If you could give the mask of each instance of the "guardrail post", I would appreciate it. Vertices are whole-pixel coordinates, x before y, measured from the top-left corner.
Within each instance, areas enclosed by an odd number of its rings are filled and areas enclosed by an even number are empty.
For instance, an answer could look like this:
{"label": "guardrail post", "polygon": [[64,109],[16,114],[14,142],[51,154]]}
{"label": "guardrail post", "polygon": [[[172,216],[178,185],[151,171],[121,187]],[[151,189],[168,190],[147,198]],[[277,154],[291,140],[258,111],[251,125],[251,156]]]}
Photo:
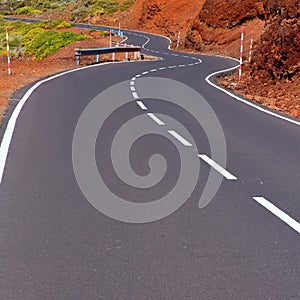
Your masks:
{"label": "guardrail post", "polygon": [[100,55],[109,53],[113,53],[114,59],[116,53],[125,53],[129,61],[131,57],[130,55],[129,57],[129,52],[133,52],[134,54],[134,59],[139,59],[139,58],[143,59],[140,52],[141,51],[140,47],[135,46],[129,47],[124,47],[118,46],[120,47],[106,48],[102,48],[82,49],[75,49],[75,54],[76,62],[79,67],[80,64],[81,56],[88,56],[92,55],[92,56],[96,57],[97,64],[99,61],[100,63]]}
{"label": "guardrail post", "polygon": [[[128,60],[128,52],[126,52],[125,55],[125,59]],[[127,44],[125,42],[125,47],[127,47]]]}
{"label": "guardrail post", "polygon": [[78,67],[80,64],[80,56],[78,55],[76,55],[76,63]]}

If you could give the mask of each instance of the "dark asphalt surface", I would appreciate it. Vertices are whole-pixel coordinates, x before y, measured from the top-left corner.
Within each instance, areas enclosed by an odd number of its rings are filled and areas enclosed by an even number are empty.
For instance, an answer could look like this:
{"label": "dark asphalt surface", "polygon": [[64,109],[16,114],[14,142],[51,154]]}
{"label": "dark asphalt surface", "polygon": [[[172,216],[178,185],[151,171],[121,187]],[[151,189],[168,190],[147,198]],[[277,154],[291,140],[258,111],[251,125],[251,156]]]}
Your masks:
{"label": "dark asphalt surface", "polygon": [[[235,100],[207,84],[204,79],[210,73],[234,66],[236,62],[229,59],[180,53],[178,57],[171,55],[167,39],[142,33],[151,39],[145,48],[158,51],[162,61],[114,64],[98,66],[68,74],[43,84],[31,95],[20,114],[13,137],[0,190],[0,275],[0,299],[211,299],[300,299],[300,239],[299,234],[253,200],[253,196],[263,196],[299,222],[300,216],[299,194],[300,190],[300,127],[263,113]],[[124,97],[131,97],[129,82],[133,76],[152,69],[196,62],[191,57],[201,58],[202,64],[156,71],[142,76],[167,78],[181,82],[194,89],[206,99],[219,119],[225,135],[227,148],[227,169],[239,178],[235,181],[224,180],[212,202],[203,209],[198,209],[199,193],[193,193],[180,209],[164,219],[146,224],[130,224],[114,220],[97,211],[84,197],[75,178],[72,162],[72,140],[77,123],[83,111],[99,93],[124,81],[128,81],[128,90],[124,92]],[[177,151],[170,145],[163,150],[163,141],[149,138],[135,146],[132,161],[136,160],[135,169],[138,174],[148,173],[142,163],[157,147],[166,158],[170,171],[162,186],[158,186],[151,195],[158,199],[173,183],[178,170],[175,160]],[[210,153],[207,137],[201,128],[186,114],[157,99],[144,99],[144,103],[155,113],[170,114],[187,128],[187,133],[174,121],[161,118],[188,139],[193,137],[199,153]],[[113,187],[115,178],[102,158],[105,144],[110,139],[118,120],[131,116],[143,117],[138,105],[128,105],[114,121],[113,116],[96,144],[96,158],[98,167],[107,172],[107,180]],[[142,127],[153,133],[164,135],[164,129],[145,116]],[[198,189],[202,190],[211,169],[202,161]],[[141,46],[147,41],[144,37],[125,32],[131,42]],[[175,140],[171,141],[192,158],[194,149],[185,148]],[[136,78],[137,92],[143,95],[143,89]],[[122,194],[123,184],[115,184],[114,188]],[[188,95],[182,99],[182,108],[189,99]],[[111,103],[115,101],[114,97],[106,99]],[[153,90],[160,92],[159,87],[153,86]]]}

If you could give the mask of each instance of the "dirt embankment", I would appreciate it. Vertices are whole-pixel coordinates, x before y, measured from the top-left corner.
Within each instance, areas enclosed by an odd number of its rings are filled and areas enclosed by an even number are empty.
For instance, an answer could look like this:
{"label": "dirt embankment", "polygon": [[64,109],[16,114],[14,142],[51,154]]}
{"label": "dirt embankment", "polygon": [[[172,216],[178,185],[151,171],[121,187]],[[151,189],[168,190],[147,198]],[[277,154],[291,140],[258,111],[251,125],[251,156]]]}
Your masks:
{"label": "dirt embankment", "polygon": [[[241,26],[245,28],[244,63],[243,78],[241,82],[237,82],[237,74],[228,77],[223,81],[224,85],[244,95],[249,99],[268,106],[274,109],[291,115],[295,117],[300,117],[300,81],[299,77],[300,59],[300,0],[238,0],[234,1],[214,0],[178,0],[174,1],[160,0],[137,0],[131,9],[129,17],[122,22],[129,28],[133,28],[166,34],[173,40],[175,45],[179,29],[181,33],[181,49],[187,49],[212,54],[220,54],[239,58]],[[254,39],[254,50],[252,64],[248,64],[248,55],[251,37]]]}
{"label": "dirt embankment", "polygon": [[[239,57],[241,27],[245,27],[245,46],[243,74],[242,82],[238,82],[236,73],[222,81],[225,86],[245,95],[247,98],[296,117],[300,117],[300,13],[300,0],[237,0],[233,1],[215,0],[136,0],[133,5],[121,13],[117,12],[104,18],[102,16],[90,18],[88,22],[95,24],[102,24],[117,26],[120,20],[121,26],[130,29],[141,30],[168,35],[173,41],[175,46],[179,30],[181,30],[180,49]],[[9,86],[16,88],[41,76],[67,68],[74,67],[73,44],[72,51],[68,52],[68,47],[57,54],[65,52],[64,58],[56,59],[51,62],[51,56],[43,62],[17,60],[12,62],[14,76],[18,73],[18,77],[12,77],[5,81],[5,74],[1,80],[0,87],[0,98],[6,102],[9,94]],[[254,39],[254,50],[252,64],[248,63],[248,51],[251,37]],[[0,65],[3,75],[5,72],[5,60],[1,59]],[[66,11],[65,20],[69,19],[71,9]],[[101,47],[101,40],[96,40],[96,45]],[[81,45],[85,46],[91,41],[83,41]],[[0,100],[0,110],[3,105]],[[107,46],[107,40],[103,43]]]}
{"label": "dirt embankment", "polygon": [[[2,116],[5,112],[9,104],[9,100],[13,94],[13,92],[28,84],[46,76],[66,70],[76,68],[76,64],[74,50],[76,48],[108,47],[109,43],[109,37],[103,37],[96,33],[90,32],[88,30],[73,28],[63,29],[63,31],[70,31],[78,33],[82,32],[91,38],[85,40],[76,42],[65,47],[59,50],[53,54],[42,60],[33,60],[29,58],[12,58],[11,65],[11,75],[8,75],[7,66],[7,57],[0,57],[0,70],[1,74],[0,87],[0,125]],[[88,56],[81,59],[81,65],[89,65],[95,63],[95,57]],[[107,61],[111,60],[111,55],[109,54],[101,56],[101,61]],[[124,55],[117,54],[116,59],[120,60],[124,59]],[[115,36],[112,41],[120,41],[121,39]],[[132,59],[133,58],[131,53],[130,55]]]}
{"label": "dirt embankment", "polygon": [[[264,1],[264,29],[254,49],[253,59],[252,63],[245,66],[243,80],[234,87],[234,90],[245,95],[249,99],[270,107],[281,112],[289,114],[294,117],[300,118],[300,18],[300,0],[290,0],[288,1]],[[236,80],[236,76],[231,76],[223,82],[228,88]]]}

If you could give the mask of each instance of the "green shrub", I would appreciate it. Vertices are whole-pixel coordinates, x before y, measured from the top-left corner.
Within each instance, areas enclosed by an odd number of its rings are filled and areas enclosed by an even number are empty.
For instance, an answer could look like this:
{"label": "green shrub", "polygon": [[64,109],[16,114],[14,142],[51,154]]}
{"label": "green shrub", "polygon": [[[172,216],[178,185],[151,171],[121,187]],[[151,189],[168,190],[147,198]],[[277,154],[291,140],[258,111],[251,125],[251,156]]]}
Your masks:
{"label": "green shrub", "polygon": [[103,37],[108,36],[111,34],[107,31],[101,31],[100,30],[99,35]]}
{"label": "green shrub", "polygon": [[23,43],[25,47],[25,54],[29,56],[34,56],[35,59],[42,59],[55,52],[61,48],[67,45],[76,41],[82,40],[87,38],[87,36],[83,34],[77,34],[70,32],[62,32],[62,33],[51,30],[47,30],[36,28],[31,30],[24,36]]}
{"label": "green shrub", "polygon": [[50,54],[67,45],[73,42],[85,39],[90,37],[83,34],[78,34],[70,32],[58,32],[50,28],[56,28],[61,26],[61,28],[69,27],[70,25],[60,20],[53,22],[43,22],[35,24],[23,23],[18,21],[16,22],[6,22],[0,16],[0,56],[6,55],[6,43],[5,28],[9,26],[9,39],[12,56],[22,54],[20,55],[30,56],[36,59],[42,59]]}
{"label": "green shrub", "polygon": [[116,12],[118,9],[118,2],[114,0],[100,0],[98,1],[97,2],[96,7],[104,9],[104,13],[106,14],[110,14]]}
{"label": "green shrub", "polygon": [[25,7],[18,8],[15,12],[16,15],[27,15],[40,14],[41,12],[40,10],[32,9],[32,8],[28,6],[23,6]]}
{"label": "green shrub", "polygon": [[10,11],[6,10],[0,10],[0,15],[5,16],[10,15]]}
{"label": "green shrub", "polygon": [[59,7],[59,4],[57,3],[51,3],[50,6],[51,9],[55,9]]}
{"label": "green shrub", "polygon": [[127,0],[123,1],[120,5],[120,10],[123,11],[127,9],[129,7],[134,3],[134,0]]}
{"label": "green shrub", "polygon": [[0,46],[0,56],[6,56],[7,55],[7,51],[5,47],[4,49],[4,47]]}
{"label": "green shrub", "polygon": [[10,45],[11,49],[19,47],[19,46],[21,43],[21,37],[19,36],[13,36],[10,40]]}
{"label": "green shrub", "polygon": [[118,9],[118,1],[116,0],[78,0],[80,1],[76,1],[76,5],[74,9],[71,14],[71,19],[74,20],[82,21],[89,17],[98,16],[96,15],[110,14],[116,12]]}
{"label": "green shrub", "polygon": [[71,24],[70,24],[65,21],[61,19],[51,22],[52,26],[58,29],[69,28],[71,27]]}

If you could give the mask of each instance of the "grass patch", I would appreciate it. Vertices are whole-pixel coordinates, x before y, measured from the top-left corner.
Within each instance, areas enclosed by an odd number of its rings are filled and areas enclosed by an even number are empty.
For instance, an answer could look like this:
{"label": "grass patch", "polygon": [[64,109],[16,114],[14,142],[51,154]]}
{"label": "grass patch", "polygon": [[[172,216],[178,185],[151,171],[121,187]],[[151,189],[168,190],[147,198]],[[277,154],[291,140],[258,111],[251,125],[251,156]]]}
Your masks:
{"label": "grass patch", "polygon": [[134,0],[123,0],[125,1],[121,2],[120,6],[120,10],[123,11],[130,7],[134,2]]}
{"label": "grass patch", "polygon": [[30,16],[36,14],[40,14],[41,12],[40,10],[34,9],[28,6],[23,6],[25,7],[21,7],[15,10],[14,13],[17,15],[25,15]]}
{"label": "grass patch", "polygon": [[82,34],[77,34],[70,32],[62,32],[62,33],[52,30],[39,29],[37,28],[30,31],[26,34],[22,40],[22,42],[26,49],[25,54],[28,56],[32,56],[36,59],[42,59],[55,52],[61,48],[72,43],[76,41],[82,40],[86,38],[86,36]]}
{"label": "grass patch", "polygon": [[114,12],[118,11],[118,2],[115,0],[82,0],[80,1],[76,1],[76,4],[71,14],[71,20],[82,21],[86,20],[88,18],[96,16],[100,16],[114,13]]}
{"label": "grass patch", "polygon": [[19,22],[7,22],[0,18],[0,55],[6,55],[6,45],[5,28],[9,26],[9,39],[12,56],[16,56],[31,57],[35,59],[42,59],[55,52],[61,48],[74,42],[89,38],[87,35],[70,32],[60,32],[53,30],[55,29],[71,27],[69,26],[71,25],[61,20],[50,22],[43,22],[36,24],[31,24]]}

